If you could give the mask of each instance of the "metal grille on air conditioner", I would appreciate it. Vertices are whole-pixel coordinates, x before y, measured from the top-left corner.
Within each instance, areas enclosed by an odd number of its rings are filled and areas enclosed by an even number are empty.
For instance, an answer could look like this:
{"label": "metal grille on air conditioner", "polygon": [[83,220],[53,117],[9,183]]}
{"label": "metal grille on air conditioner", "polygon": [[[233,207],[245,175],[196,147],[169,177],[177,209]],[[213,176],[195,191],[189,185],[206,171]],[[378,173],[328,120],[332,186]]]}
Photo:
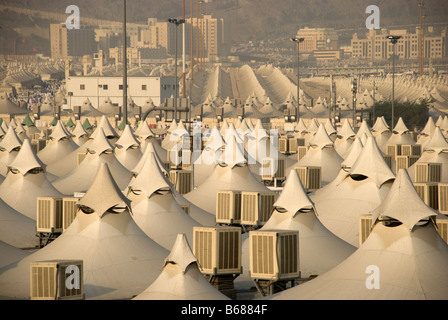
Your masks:
{"label": "metal grille on air conditioner", "polygon": [[372,216],[370,215],[361,215],[359,218],[359,245],[361,246],[368,237],[370,234],[372,226]]}
{"label": "metal grille on air conditioner", "polygon": [[415,182],[440,182],[441,180],[441,172],[442,168],[440,163],[433,163],[417,162],[415,165]]}
{"label": "metal grille on air conditioner", "polygon": [[388,154],[384,155],[384,158],[386,163],[389,167],[390,168],[392,169],[392,166],[394,157],[390,155],[386,155]]}
{"label": "metal grille on air conditioner", "polygon": [[421,145],[417,145],[402,145],[401,148],[401,155],[406,156],[421,156]]}
{"label": "metal grille on air conditioner", "polygon": [[444,214],[448,214],[448,184],[446,183],[439,183],[438,186],[438,201],[439,201],[438,205],[438,209],[440,213]]}
{"label": "metal grille on air conditioner", "polygon": [[441,219],[437,218],[436,221],[438,232],[442,238],[447,244],[448,242],[448,219]]}
{"label": "metal grille on air conditioner", "polygon": [[216,212],[216,223],[233,224],[239,224],[241,221],[241,191],[217,191]]}
{"label": "metal grille on air conditioner", "polygon": [[321,188],[321,167],[314,167],[308,166],[310,167],[296,167],[297,172],[301,180],[302,184],[307,191],[314,191]]}
{"label": "metal grille on air conditioner", "polygon": [[275,193],[244,192],[242,192],[241,207],[241,225],[263,226],[269,219],[272,213],[273,207],[275,200]]}
{"label": "metal grille on air conditioner", "polygon": [[178,192],[181,194],[185,194],[191,191],[192,189],[192,171],[184,170],[173,170],[169,172],[170,177],[170,181]]}
{"label": "metal grille on air conditioner", "polygon": [[32,262],[30,265],[30,300],[69,300],[84,299],[83,278],[83,261],[77,260],[56,260],[54,261],[50,261]]}
{"label": "metal grille on air conditioner", "polygon": [[279,152],[284,154],[288,153],[288,141],[287,137],[280,137],[278,143],[279,141]]}
{"label": "metal grille on air conditioner", "polygon": [[396,157],[396,173],[398,173],[400,169],[407,169],[413,165],[415,163],[416,163],[419,158],[419,156],[410,155],[402,155]]}
{"label": "metal grille on air conditioner", "polygon": [[298,146],[298,150],[297,152],[298,156],[297,160],[299,161],[306,155],[308,148],[305,146]]}
{"label": "metal grille on air conditioner", "polygon": [[36,218],[37,232],[56,233],[61,233],[63,225],[62,222],[62,198],[44,197],[37,197],[37,213]]}
{"label": "metal grille on air conditioner", "polygon": [[298,146],[298,142],[296,138],[288,138],[288,153],[293,154],[297,153]]}
{"label": "metal grille on air conditioner", "polygon": [[217,275],[232,274],[237,274],[241,273],[241,228],[237,227],[194,227],[193,232],[193,242],[194,254],[197,258],[201,267],[201,272],[205,274]]}
{"label": "metal grille on air conditioner", "polygon": [[76,216],[78,209],[76,205],[79,200],[79,198],[65,197],[64,196],[62,205],[63,219],[62,217],[63,223],[63,233],[67,229],[76,217]]}
{"label": "metal grille on air conditioner", "polygon": [[398,145],[387,145],[386,150],[386,154],[391,156],[394,157],[398,156],[402,154],[401,151],[401,145],[397,144]]}
{"label": "metal grille on air conditioner", "polygon": [[438,210],[438,183],[433,183],[430,182],[426,183],[414,183],[414,186],[417,192],[426,205],[434,209],[434,210]]}
{"label": "metal grille on air conditioner", "polygon": [[284,180],[286,178],[285,173],[285,160],[283,159],[265,158],[263,158],[261,162],[262,176],[262,180],[266,180],[270,181],[274,179]]}
{"label": "metal grille on air conditioner", "polygon": [[252,279],[275,280],[285,280],[299,277],[299,253],[298,232],[286,230],[274,230],[270,231],[253,231],[249,232],[250,244],[250,274]]}

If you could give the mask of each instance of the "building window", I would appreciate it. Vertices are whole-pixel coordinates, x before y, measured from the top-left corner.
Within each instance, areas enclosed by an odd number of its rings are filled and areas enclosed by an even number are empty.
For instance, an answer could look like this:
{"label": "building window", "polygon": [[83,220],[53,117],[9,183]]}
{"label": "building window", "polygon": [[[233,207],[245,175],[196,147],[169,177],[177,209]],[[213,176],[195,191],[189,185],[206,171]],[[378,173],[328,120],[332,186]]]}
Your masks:
{"label": "building window", "polygon": [[147,89],[147,85],[142,85],[142,91],[146,91]]}
{"label": "building window", "polygon": [[80,84],[80,90],[85,90],[85,85],[84,84]]}
{"label": "building window", "polygon": [[123,85],[119,85],[119,90],[123,90]]}
{"label": "building window", "polygon": [[103,90],[108,90],[108,85],[106,84],[104,85],[103,86]]}

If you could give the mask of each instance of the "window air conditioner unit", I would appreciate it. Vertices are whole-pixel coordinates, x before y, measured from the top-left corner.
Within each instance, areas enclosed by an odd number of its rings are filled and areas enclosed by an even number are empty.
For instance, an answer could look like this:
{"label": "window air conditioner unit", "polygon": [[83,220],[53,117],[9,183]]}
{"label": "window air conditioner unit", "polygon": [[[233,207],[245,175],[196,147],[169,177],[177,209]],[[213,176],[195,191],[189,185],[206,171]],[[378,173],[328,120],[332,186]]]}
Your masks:
{"label": "window air conditioner unit", "polygon": [[415,166],[415,182],[441,182],[441,169],[442,171],[441,163],[432,163],[418,162]]}
{"label": "window air conditioner unit", "polygon": [[386,150],[386,154],[389,155],[393,156],[395,158],[397,156],[402,155],[401,150],[401,145],[397,144],[398,145],[387,145]]}
{"label": "window air conditioner unit", "polygon": [[241,224],[244,225],[257,226],[261,226],[265,224],[269,219],[272,213],[275,200],[276,200],[275,193],[248,192],[242,192],[241,197]]}
{"label": "window air conditioner unit", "polygon": [[359,246],[361,246],[365,241],[368,237],[371,231],[373,222],[372,219],[372,215],[361,215],[359,218]]}
{"label": "window air conditioner unit", "polygon": [[448,219],[441,219],[437,218],[436,221],[438,232],[442,238],[447,244],[448,242]]}
{"label": "window air conditioner unit", "polygon": [[400,169],[407,169],[417,162],[419,158],[419,156],[411,155],[402,155],[396,157],[396,173],[398,173]]}
{"label": "window air conditioner unit", "polygon": [[37,197],[37,211],[36,220],[37,232],[54,233],[61,233],[63,225],[62,222],[62,198],[46,197]]}
{"label": "window air conditioner unit", "polygon": [[66,230],[70,225],[76,217],[76,216],[78,209],[76,205],[79,200],[79,198],[71,197],[64,197],[63,200],[62,207],[63,218],[62,216],[63,224],[63,232],[67,231]]}
{"label": "window air conditioner unit", "polygon": [[177,191],[181,194],[185,194],[191,191],[192,189],[192,171],[182,170],[171,170],[169,173],[170,178],[169,179]]}
{"label": "window air conditioner unit", "polygon": [[321,188],[321,167],[313,167],[309,166],[307,167],[297,167],[295,168],[304,187],[308,192],[311,192]]}
{"label": "window air conditioner unit", "polygon": [[298,231],[286,230],[268,230],[264,231],[249,231],[250,245],[250,275],[252,279],[271,280],[285,280],[298,278],[300,273],[299,266],[299,242]]}
{"label": "window air conditioner unit", "polygon": [[422,199],[425,203],[428,206],[435,210],[438,210],[438,183],[428,182],[426,183],[414,183],[414,186],[417,192]]}
{"label": "window air conditioner unit", "polygon": [[285,159],[263,158],[261,162],[262,176],[262,180],[270,181],[274,179],[282,180],[286,179],[285,170]]}
{"label": "window air conditioner unit", "polygon": [[448,183],[439,183],[438,186],[438,211],[442,214],[448,214]]}
{"label": "window air conditioner unit", "polygon": [[393,162],[394,158],[394,156],[386,154],[385,156],[384,154],[384,159],[386,163],[389,167],[390,168],[392,169]]}
{"label": "window air conditioner unit", "polygon": [[32,262],[30,265],[30,300],[82,300],[85,298],[83,284],[83,260],[54,260],[52,261],[48,261]]}
{"label": "window air conditioner unit", "polygon": [[217,191],[216,210],[216,223],[231,224],[239,224],[241,221],[241,191]]}
{"label": "window air conditioner unit", "polygon": [[421,145],[417,145],[402,145],[401,148],[401,155],[412,156],[421,156]]}
{"label": "window air conditioner unit", "polygon": [[298,146],[298,142],[297,139],[292,137],[293,138],[288,138],[288,153],[293,154],[297,153]]}
{"label": "window air conditioner unit", "polygon": [[299,161],[306,155],[308,148],[305,146],[298,146],[297,154],[298,156],[298,161]]}
{"label": "window air conditioner unit", "polygon": [[201,267],[202,274],[217,275],[239,274],[242,272],[241,261],[241,227],[193,227],[193,247],[194,255],[196,256]]}
{"label": "window air conditioner unit", "polygon": [[278,141],[279,145],[279,152],[284,154],[288,153],[288,138],[286,137],[280,137]]}

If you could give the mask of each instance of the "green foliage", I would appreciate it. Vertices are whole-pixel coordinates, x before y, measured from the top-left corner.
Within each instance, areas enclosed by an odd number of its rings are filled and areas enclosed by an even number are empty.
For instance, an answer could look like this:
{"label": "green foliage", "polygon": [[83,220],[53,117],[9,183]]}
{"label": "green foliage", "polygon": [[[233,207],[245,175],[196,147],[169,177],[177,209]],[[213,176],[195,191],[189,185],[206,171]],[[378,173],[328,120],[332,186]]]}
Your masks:
{"label": "green foliage", "polygon": [[[408,128],[412,131],[415,127],[418,129],[423,129],[428,119],[429,115],[428,111],[429,109],[429,103],[425,99],[420,102],[401,102],[395,101],[394,106],[394,124],[397,123],[399,118],[401,117]],[[391,123],[392,105],[391,101],[383,101],[375,103],[375,117],[379,117],[384,116],[386,122],[390,125]]]}

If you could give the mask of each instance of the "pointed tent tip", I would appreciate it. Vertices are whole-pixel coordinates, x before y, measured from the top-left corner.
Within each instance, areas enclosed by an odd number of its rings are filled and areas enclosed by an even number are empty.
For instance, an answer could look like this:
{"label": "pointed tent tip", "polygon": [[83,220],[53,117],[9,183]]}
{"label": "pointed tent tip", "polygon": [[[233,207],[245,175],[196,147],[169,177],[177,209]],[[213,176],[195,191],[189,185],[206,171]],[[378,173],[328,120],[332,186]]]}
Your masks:
{"label": "pointed tent tip", "polygon": [[417,192],[406,169],[400,169],[388,194],[381,204],[371,212],[373,224],[375,224],[381,217],[387,219],[392,218],[402,223],[408,227],[410,231],[421,221],[434,216],[437,216],[437,212],[425,204],[425,203]]}
{"label": "pointed tent tip", "polygon": [[175,242],[169,255],[165,260],[164,265],[165,267],[169,263],[177,264],[184,274],[189,265],[193,263],[199,263],[193,252],[190,246],[186,235],[182,233],[183,234],[178,234]]}
{"label": "pointed tent tip", "polygon": [[121,213],[127,209],[132,214],[130,202],[131,202],[121,191],[113,178],[107,163],[101,163],[98,169],[95,177],[92,183],[82,198],[78,201],[77,205],[84,213],[89,214],[94,212],[98,214],[101,219],[106,213]]}

